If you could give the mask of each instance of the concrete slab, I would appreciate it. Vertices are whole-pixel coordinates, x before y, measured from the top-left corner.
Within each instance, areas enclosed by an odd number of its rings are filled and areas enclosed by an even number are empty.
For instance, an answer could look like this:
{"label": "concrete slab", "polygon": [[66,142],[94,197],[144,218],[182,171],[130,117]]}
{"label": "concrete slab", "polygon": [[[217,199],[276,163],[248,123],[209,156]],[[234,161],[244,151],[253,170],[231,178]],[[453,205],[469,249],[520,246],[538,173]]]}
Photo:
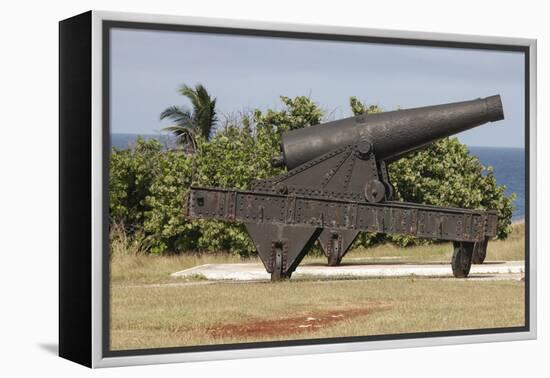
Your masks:
{"label": "concrete slab", "polygon": [[[430,263],[422,264],[389,262],[384,264],[375,263],[351,264],[345,264],[335,267],[318,264],[304,265],[299,266],[292,276],[294,278],[319,277],[325,278],[352,277],[362,278],[373,277],[398,277],[413,276],[436,277],[453,277],[450,263]],[[205,264],[181,271],[173,273],[173,277],[189,277],[200,275],[210,280],[229,280],[246,281],[269,280],[270,276],[265,270],[263,264],[255,264],[243,263],[241,264]],[[525,270],[525,261],[512,261],[510,262],[488,262],[481,265],[471,265],[470,277],[490,278],[486,276],[494,276],[494,280],[506,276],[510,279],[521,279]]]}

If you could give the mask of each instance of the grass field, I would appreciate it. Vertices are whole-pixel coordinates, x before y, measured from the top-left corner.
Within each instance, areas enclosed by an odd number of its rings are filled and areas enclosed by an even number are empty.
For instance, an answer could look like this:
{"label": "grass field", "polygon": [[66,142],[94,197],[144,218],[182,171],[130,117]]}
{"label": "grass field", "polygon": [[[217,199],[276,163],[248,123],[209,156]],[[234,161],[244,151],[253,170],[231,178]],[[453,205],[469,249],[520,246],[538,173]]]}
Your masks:
{"label": "grass field", "polygon": [[[170,273],[205,263],[242,262],[238,257],[223,255],[160,256],[118,254],[111,257],[111,348],[115,350],[260,341],[403,333],[450,330],[520,326],[524,324],[524,282],[511,280],[487,281],[461,279],[395,278],[355,280],[304,280],[274,283],[238,283],[230,282],[212,283],[198,279],[189,281],[170,277]],[[370,262],[396,256],[398,261],[450,261],[451,249],[450,243],[404,249],[386,245],[366,250],[362,249],[351,251],[347,258],[366,259]],[[523,224],[515,224],[513,233],[507,240],[490,243],[487,260],[524,260]],[[303,263],[325,262],[324,257],[307,257]]]}

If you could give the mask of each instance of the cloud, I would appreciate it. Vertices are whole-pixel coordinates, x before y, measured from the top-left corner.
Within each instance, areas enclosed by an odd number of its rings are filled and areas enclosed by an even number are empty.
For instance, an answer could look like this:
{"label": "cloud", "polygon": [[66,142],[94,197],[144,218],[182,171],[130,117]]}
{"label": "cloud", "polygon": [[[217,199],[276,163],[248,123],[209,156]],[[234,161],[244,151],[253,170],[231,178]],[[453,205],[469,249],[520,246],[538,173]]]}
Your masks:
{"label": "cloud", "polygon": [[156,132],[163,126],[157,117],[165,107],[175,104],[189,104],[176,91],[178,85],[203,83],[216,98],[220,111],[229,113],[247,108],[268,108],[277,103],[278,95],[309,95],[325,109],[331,111],[336,109],[335,116],[349,116],[348,97],[353,95],[391,110],[398,106],[411,107],[471,99],[500,93],[505,107],[506,120],[502,122],[499,138],[480,127],[460,136],[464,141],[478,145],[518,146],[523,143],[524,107],[524,66],[522,53],[452,48],[423,47],[279,38],[220,35],[181,32],[166,32],[123,29],[114,29],[112,33],[112,132]]}

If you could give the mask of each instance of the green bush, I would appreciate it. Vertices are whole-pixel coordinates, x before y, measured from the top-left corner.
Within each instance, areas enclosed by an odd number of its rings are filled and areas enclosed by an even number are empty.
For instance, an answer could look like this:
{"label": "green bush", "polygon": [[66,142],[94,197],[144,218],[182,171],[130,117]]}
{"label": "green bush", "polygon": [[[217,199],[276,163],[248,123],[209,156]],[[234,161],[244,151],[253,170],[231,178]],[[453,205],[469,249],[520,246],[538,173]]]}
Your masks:
{"label": "green bush", "polygon": [[157,162],[162,155],[162,146],[157,140],[146,141],[139,137],[132,149],[124,150],[113,148],[110,158],[110,177],[109,188],[111,224],[115,223],[122,224],[127,228],[142,227],[145,220],[145,215],[149,208],[146,203],[146,198],[150,192],[150,188],[157,175]]}
{"label": "green bush", "polygon": [[186,193],[191,183],[191,157],[181,152],[175,151],[165,151],[160,143],[155,140],[146,141],[139,137],[133,147],[127,150],[120,150],[113,148],[110,161],[110,183],[109,187],[111,224],[122,225],[128,233],[143,232],[146,236],[150,251],[154,253],[161,253],[168,249],[173,250],[192,249],[196,247],[197,227],[183,219],[183,201]]}
{"label": "green bush", "polygon": [[184,218],[185,198],[192,181],[192,156],[179,151],[161,151],[155,161],[154,178],[151,183],[148,194],[145,198],[145,203],[147,207],[144,217],[143,229],[150,239],[151,249],[153,253],[161,253],[167,250],[176,251],[197,249],[197,236],[199,232],[198,227]]}
{"label": "green bush", "polygon": [[[288,130],[320,123],[324,112],[307,97],[288,98],[282,97],[283,106],[282,110],[255,111],[234,122],[229,122],[208,141],[200,137],[196,139],[197,149],[193,155],[180,151],[166,151],[158,141],[138,139],[130,150],[113,149],[110,164],[110,210],[111,224],[123,225],[127,233],[139,232],[152,253],[195,251],[225,251],[246,256],[256,252],[242,224],[205,220],[188,221],[184,217],[186,193],[191,185],[246,189],[252,180],[265,178],[284,173],[282,169],[272,167],[269,160],[279,153],[280,134]],[[483,209],[496,209],[499,213],[498,238],[505,238],[509,232],[513,198],[504,196],[504,186],[498,186],[490,168],[485,169],[456,138],[441,140],[427,148],[391,164],[389,168],[390,178],[395,187],[397,199],[428,204]],[[424,242],[410,237],[361,234],[356,243],[366,246],[389,240],[402,245]],[[377,106],[367,107],[355,98],[350,98],[350,104],[354,113],[381,111]]]}
{"label": "green bush", "polygon": [[[497,233],[497,238],[504,239],[511,231],[512,203],[516,195],[505,196],[505,186],[498,186],[491,167],[484,167],[476,157],[470,155],[467,147],[459,142],[457,138],[445,138],[432,144],[427,148],[412,154],[389,165],[389,175],[395,190],[397,199],[425,204],[487,210],[492,209],[497,211],[499,219]],[[414,239],[407,237],[395,236],[391,238],[403,245],[409,245]]]}

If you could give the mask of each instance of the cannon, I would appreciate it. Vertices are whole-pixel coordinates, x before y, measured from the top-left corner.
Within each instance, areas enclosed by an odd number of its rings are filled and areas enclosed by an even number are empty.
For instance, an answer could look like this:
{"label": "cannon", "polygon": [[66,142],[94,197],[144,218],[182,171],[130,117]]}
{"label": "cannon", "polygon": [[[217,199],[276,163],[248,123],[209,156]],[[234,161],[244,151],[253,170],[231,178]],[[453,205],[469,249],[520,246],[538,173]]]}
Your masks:
{"label": "cannon", "polygon": [[221,188],[191,187],[187,198],[186,217],[193,219],[214,219],[243,222],[272,281],[289,278],[317,239],[332,266],[339,264],[360,231],[416,236],[453,242],[452,271],[455,277],[468,277],[472,262],[481,263],[485,256],[488,240],[496,236],[498,219],[496,211],[444,207],[398,201],[394,201],[394,190],[388,175],[388,164],[437,140],[491,122],[502,120],[504,116],[500,95],[482,99],[372,114],[365,114],[283,133],[281,139],[281,154],[272,158],[272,166],[287,167],[287,173],[267,179],[252,181],[249,191]]}

